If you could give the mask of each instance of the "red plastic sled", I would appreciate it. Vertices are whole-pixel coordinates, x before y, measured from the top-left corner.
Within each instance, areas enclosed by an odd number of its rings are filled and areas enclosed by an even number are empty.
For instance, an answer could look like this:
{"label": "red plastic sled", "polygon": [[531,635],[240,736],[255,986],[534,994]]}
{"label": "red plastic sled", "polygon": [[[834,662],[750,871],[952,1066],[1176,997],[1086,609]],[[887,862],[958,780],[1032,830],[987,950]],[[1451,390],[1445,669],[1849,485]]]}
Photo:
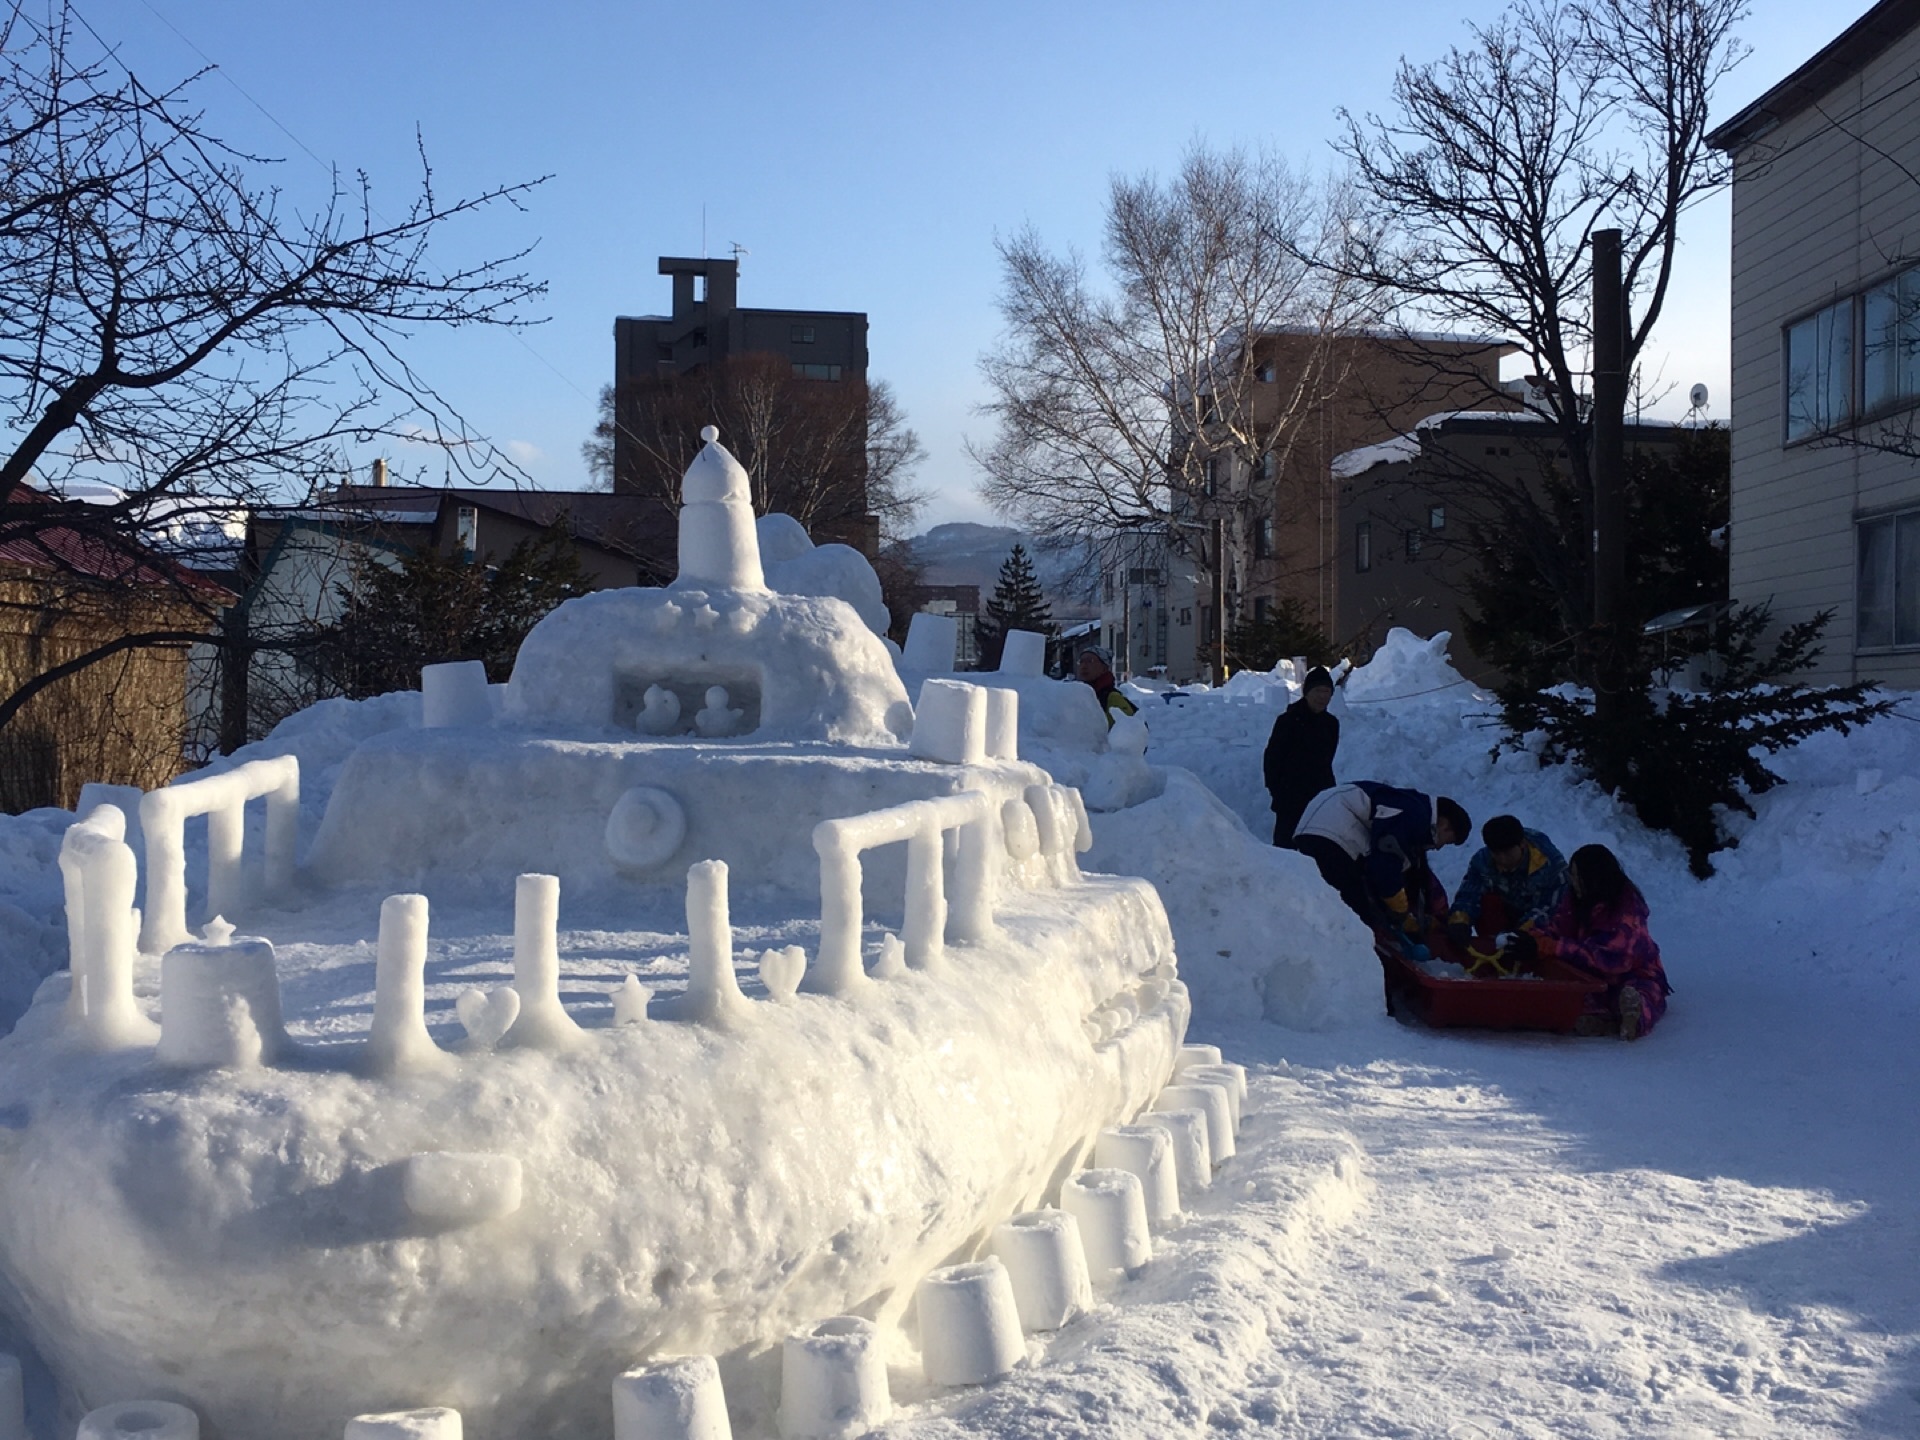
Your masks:
{"label": "red plastic sled", "polygon": [[1388,1013],[1408,1016],[1435,1028],[1474,1028],[1571,1033],[1593,994],[1606,986],[1549,957],[1536,960],[1532,972],[1544,978],[1527,980],[1448,978],[1429,975],[1403,955],[1397,939],[1376,933],[1375,949],[1383,968]]}

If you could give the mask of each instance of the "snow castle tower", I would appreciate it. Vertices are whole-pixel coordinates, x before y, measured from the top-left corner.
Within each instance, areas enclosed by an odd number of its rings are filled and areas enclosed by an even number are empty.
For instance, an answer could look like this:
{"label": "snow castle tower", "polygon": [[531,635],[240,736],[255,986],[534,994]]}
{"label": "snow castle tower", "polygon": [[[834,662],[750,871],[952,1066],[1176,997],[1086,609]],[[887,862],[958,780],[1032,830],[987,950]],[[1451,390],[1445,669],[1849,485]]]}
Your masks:
{"label": "snow castle tower", "polygon": [[704,445],[683,477],[678,536],[678,573],[673,589],[708,588],[761,592],[766,590],[747,473],[731,453],[718,444],[718,429],[710,424],[700,431]]}

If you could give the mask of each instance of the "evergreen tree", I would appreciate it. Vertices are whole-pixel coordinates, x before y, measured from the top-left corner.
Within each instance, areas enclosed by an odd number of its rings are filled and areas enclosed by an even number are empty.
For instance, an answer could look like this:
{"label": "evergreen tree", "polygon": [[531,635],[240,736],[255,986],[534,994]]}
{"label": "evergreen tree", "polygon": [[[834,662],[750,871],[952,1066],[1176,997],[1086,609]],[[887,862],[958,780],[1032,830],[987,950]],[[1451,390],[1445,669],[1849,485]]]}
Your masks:
{"label": "evergreen tree", "polygon": [[1016,543],[1000,570],[995,589],[978,623],[979,665],[980,669],[996,669],[999,664],[1007,633],[1012,630],[1031,631],[1051,636],[1055,631],[1050,608],[1024,546]]}
{"label": "evergreen tree", "polygon": [[485,663],[490,682],[508,680],[520,643],[535,624],[562,601],[592,589],[564,524],[518,543],[504,559],[479,562],[426,549],[406,556],[397,569],[372,562],[342,592],[344,607],[338,619],[318,632],[313,662],[328,693],[357,698],[418,687],[420,669],[427,664],[478,659]]}
{"label": "evergreen tree", "polygon": [[1770,623],[1766,608],[1745,605],[1720,622],[1709,678],[1699,691],[1683,691],[1656,685],[1644,647],[1627,669],[1633,681],[1612,721],[1598,716],[1591,692],[1564,687],[1538,691],[1519,684],[1501,688],[1506,748],[1525,749],[1537,735],[1539,756],[1546,763],[1570,762],[1633,807],[1642,824],[1674,834],[1687,848],[1691,872],[1703,879],[1712,873],[1712,853],[1738,845],[1725,820],[1730,812],[1754,816],[1750,798],[1783,782],[1764,759],[1827,729],[1843,734],[1891,710],[1894,702],[1870,682],[1812,687],[1790,678],[1814,665],[1831,611],[1783,628],[1768,649],[1761,645]]}
{"label": "evergreen tree", "polygon": [[1304,604],[1293,597],[1282,598],[1263,619],[1246,619],[1228,629],[1227,656],[1230,671],[1270,671],[1282,659],[1304,656],[1311,665],[1331,664],[1339,657],[1325,633],[1307,616]]}

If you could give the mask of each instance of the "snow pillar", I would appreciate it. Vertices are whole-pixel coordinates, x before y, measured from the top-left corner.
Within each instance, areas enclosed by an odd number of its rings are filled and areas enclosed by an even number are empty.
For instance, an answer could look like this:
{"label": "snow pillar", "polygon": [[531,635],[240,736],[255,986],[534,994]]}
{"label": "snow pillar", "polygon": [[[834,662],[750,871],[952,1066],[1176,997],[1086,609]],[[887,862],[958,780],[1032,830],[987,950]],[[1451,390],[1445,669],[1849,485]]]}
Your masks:
{"label": "snow pillar", "polygon": [[683,1018],[705,1022],[722,1021],[746,1003],[734,969],[728,886],[728,866],[721,860],[705,860],[690,866],[687,875],[686,910],[690,947],[689,977]]}
{"label": "snow pillar", "polygon": [[919,1283],[916,1293],[923,1370],[930,1383],[946,1386],[977,1384],[1006,1375],[1025,1355],[1016,1300],[1006,1268],[998,1258],[934,1270]]}
{"label": "snow pillar", "polygon": [[184,820],[169,790],[149,792],[140,803],[140,818],[146,846],[146,875],[140,948],[146,953],[160,953],[192,937],[186,926],[186,890]]}
{"label": "snow pillar", "polygon": [[908,966],[926,971],[937,967],[942,959],[949,908],[945,893],[943,832],[937,813],[932,812],[907,841],[906,893],[902,933]]}
{"label": "snow pillar", "polygon": [[919,673],[944,673],[953,671],[958,649],[958,622],[956,617],[923,611],[914,614],[910,620],[906,644],[903,648],[901,667],[905,671]]}
{"label": "snow pillar", "polygon": [[376,967],[374,1014],[367,1052],[371,1070],[381,1076],[444,1065],[449,1058],[433,1043],[424,1020],[424,972],[428,933],[429,907],[426,895],[403,894],[386,897],[381,906]]}
{"label": "snow pillar", "polygon": [[712,1356],[700,1355],[655,1363],[626,1372],[613,1381],[614,1440],[731,1440],[731,1429],[718,1367]]}
{"label": "snow pillar", "polygon": [[129,1401],[98,1408],[86,1414],[79,1424],[76,1440],[198,1440],[200,1429],[196,1413],[184,1406],[162,1401]]}
{"label": "snow pillar", "polygon": [[161,1031],[156,1058],[161,1064],[185,1067],[245,1067],[276,1062],[286,1042],[273,945],[259,936],[215,941],[211,925],[209,941],[176,946],[163,958],[161,973]]}
{"label": "snow pillar", "polygon": [[1102,1130],[1096,1139],[1095,1162],[1098,1167],[1128,1171],[1139,1179],[1148,1223],[1154,1229],[1165,1228],[1179,1219],[1180,1211],[1178,1184],[1170,1134],[1164,1128],[1147,1125],[1126,1125]]}
{"label": "snow pillar", "polygon": [[994,1228],[991,1246],[1008,1271],[1022,1328],[1029,1332],[1057,1330],[1092,1303],[1091,1284],[1077,1222],[1072,1215],[1058,1209],[1039,1209],[1018,1214]]}
{"label": "snow pillar", "polygon": [[913,730],[908,751],[914,757],[948,764],[979,765],[986,757],[987,705],[983,687],[955,680],[929,679],[922,686],[915,710]]}
{"label": "snow pillar", "polygon": [[564,1008],[560,998],[557,929],[560,883],[557,876],[526,872],[515,879],[514,988],[520,998],[520,1011],[503,1038],[504,1045],[546,1049],[565,1049],[581,1043],[583,1032]]}
{"label": "snow pillar", "polygon": [[821,867],[821,939],[817,958],[802,987],[813,993],[847,996],[867,980],[861,963],[860,942],[863,914],[861,891],[862,868],[857,850],[834,821],[823,821],[814,828],[813,841]]}
{"label": "snow pillar", "polygon": [[493,719],[492,706],[484,663],[476,660],[429,664],[421,669],[421,728],[491,725]]}
{"label": "snow pillar", "polygon": [[0,1353],[0,1440],[30,1440],[25,1425],[23,1374],[20,1360],[11,1354]]}
{"label": "snow pillar", "polygon": [[242,902],[245,801],[241,796],[207,813],[208,861],[206,915],[209,920],[239,911]]}
{"label": "snow pillar", "polygon": [[1222,1052],[1218,1046],[1210,1044],[1182,1044],[1176,1052],[1172,1076],[1177,1079],[1185,1070],[1197,1065],[1217,1065],[1222,1063]]}
{"label": "snow pillar", "polygon": [[300,796],[300,776],[296,762],[288,766],[279,784],[269,791],[266,798],[265,879],[269,894],[281,895],[292,883],[296,866]]}
{"label": "snow pillar", "polygon": [[1044,634],[1016,629],[1006,631],[999,669],[1001,673],[1038,677],[1044,674],[1046,639]]}
{"label": "snow pillar", "polygon": [[460,1412],[451,1408],[436,1407],[405,1411],[363,1415],[350,1420],[345,1427],[344,1440],[462,1440],[463,1429]]}
{"label": "snow pillar", "polygon": [[986,687],[986,716],[985,749],[989,759],[1018,760],[1018,729],[1019,695],[1015,690],[997,687]]}
{"label": "snow pillar", "polygon": [[1138,1117],[1136,1124],[1156,1126],[1166,1131],[1172,1144],[1172,1158],[1178,1186],[1183,1193],[1196,1194],[1211,1187],[1212,1164],[1206,1113],[1199,1108],[1149,1111]]}
{"label": "snow pillar", "polygon": [[1240,1129],[1247,1091],[1244,1066],[1236,1064],[1190,1065],[1178,1075],[1178,1079],[1182,1084],[1218,1083],[1224,1086],[1228,1094],[1230,1114],[1235,1133]]}
{"label": "snow pillar", "polygon": [[886,1368],[874,1323],[861,1317],[839,1315],[786,1338],[783,1345],[778,1427],[782,1440],[832,1440],[866,1432],[887,1422],[892,1412]]}
{"label": "snow pillar", "polygon": [[136,948],[134,901],[138,876],[134,854],[124,840],[125,816],[117,807],[102,805],[69,827],[58,853],[70,930],[71,988],[65,1014],[68,1022],[94,1050],[131,1048],[156,1042],[160,1031],[138,1006],[133,991],[132,974]]}
{"label": "snow pillar", "polygon": [[1232,1112],[1227,1086],[1218,1082],[1180,1082],[1165,1087],[1153,1103],[1153,1110],[1198,1109],[1206,1118],[1211,1164],[1217,1167],[1236,1153]]}
{"label": "snow pillar", "polygon": [[1062,1184],[1061,1207],[1078,1221],[1089,1269],[1097,1277],[1110,1279],[1115,1272],[1131,1272],[1145,1265],[1151,1259],[1151,1242],[1143,1191],[1138,1177],[1129,1171],[1116,1169],[1090,1169],[1068,1179]]}
{"label": "snow pillar", "polygon": [[977,792],[977,813],[959,827],[955,880],[947,931],[956,942],[976,944],[990,940],[994,929],[993,918],[996,838],[992,806],[985,795]]}

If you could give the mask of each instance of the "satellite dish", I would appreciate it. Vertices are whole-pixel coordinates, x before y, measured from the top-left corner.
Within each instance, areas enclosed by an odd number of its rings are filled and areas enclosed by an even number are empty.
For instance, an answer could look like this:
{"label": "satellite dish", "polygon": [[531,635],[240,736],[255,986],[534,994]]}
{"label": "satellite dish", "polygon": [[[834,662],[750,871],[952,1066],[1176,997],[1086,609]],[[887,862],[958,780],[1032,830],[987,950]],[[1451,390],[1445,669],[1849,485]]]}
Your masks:
{"label": "satellite dish", "polygon": [[1695,383],[1688,394],[1691,407],[1696,410],[1700,410],[1706,407],[1709,397],[1708,387],[1704,384]]}

